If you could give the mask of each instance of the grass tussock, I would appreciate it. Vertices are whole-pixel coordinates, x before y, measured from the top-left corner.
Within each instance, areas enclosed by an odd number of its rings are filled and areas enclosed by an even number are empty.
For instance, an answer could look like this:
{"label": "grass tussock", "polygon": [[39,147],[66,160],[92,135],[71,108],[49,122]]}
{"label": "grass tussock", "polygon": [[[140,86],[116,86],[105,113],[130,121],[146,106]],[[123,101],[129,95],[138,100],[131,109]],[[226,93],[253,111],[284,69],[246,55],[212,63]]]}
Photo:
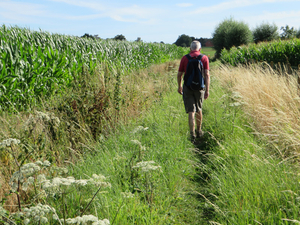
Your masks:
{"label": "grass tussock", "polygon": [[258,134],[265,136],[276,148],[283,157],[294,155],[298,155],[300,151],[300,100],[297,79],[298,75],[296,71],[293,75],[289,75],[286,73],[279,73],[266,66],[264,67],[252,65],[247,67],[238,67],[234,68],[225,66],[220,67],[215,74],[222,84],[225,87],[229,88],[232,92],[236,92],[239,96],[246,113],[254,120],[252,124]]}

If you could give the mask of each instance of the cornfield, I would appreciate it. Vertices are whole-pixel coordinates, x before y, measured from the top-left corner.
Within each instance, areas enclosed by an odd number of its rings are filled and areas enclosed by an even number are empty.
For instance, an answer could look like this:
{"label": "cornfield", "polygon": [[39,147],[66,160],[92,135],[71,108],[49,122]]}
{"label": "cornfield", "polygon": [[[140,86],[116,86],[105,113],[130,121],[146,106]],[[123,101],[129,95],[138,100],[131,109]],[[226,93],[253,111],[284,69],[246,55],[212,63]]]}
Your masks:
{"label": "cornfield", "polygon": [[82,73],[83,69],[87,69],[92,75],[97,65],[104,63],[109,68],[117,67],[123,71],[130,71],[145,68],[152,64],[165,62],[170,60],[179,58],[185,53],[185,49],[174,45],[155,43],[131,42],[108,40],[97,40],[57,34],[51,34],[47,32],[39,31],[32,31],[26,28],[12,27],[6,27],[4,24],[0,29],[0,110],[12,107],[23,110],[36,103],[40,97],[46,97],[62,91],[71,85],[72,81]]}
{"label": "cornfield", "polygon": [[234,47],[229,50],[224,49],[221,53],[221,62],[228,63],[235,66],[241,64],[245,64],[255,62],[260,62],[262,61],[270,63],[272,62],[276,64],[280,63],[281,64],[289,64],[293,67],[297,67],[300,62],[300,39],[294,39],[290,40],[281,41],[281,40],[270,42],[256,44],[252,44],[245,46],[238,47]]}

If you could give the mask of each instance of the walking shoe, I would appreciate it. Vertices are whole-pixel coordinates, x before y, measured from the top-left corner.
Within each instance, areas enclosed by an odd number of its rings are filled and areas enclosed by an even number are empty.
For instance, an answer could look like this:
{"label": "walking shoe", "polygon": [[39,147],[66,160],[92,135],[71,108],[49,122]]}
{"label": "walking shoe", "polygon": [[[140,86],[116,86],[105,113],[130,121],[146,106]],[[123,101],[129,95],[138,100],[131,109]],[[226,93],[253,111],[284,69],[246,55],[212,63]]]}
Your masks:
{"label": "walking shoe", "polygon": [[204,134],[204,133],[201,129],[200,131],[196,131],[196,137],[197,139],[202,137]]}
{"label": "walking shoe", "polygon": [[191,132],[190,135],[190,139],[191,143],[193,143],[194,144],[196,140],[196,136],[195,133]]}

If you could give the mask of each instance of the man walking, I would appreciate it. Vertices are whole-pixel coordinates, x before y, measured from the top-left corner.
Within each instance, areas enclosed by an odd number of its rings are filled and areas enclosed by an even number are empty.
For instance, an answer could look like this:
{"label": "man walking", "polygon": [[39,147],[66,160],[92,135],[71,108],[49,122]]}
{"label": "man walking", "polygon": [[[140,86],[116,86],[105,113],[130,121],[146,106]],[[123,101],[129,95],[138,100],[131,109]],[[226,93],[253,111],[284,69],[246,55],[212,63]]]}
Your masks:
{"label": "man walking", "polygon": [[[182,79],[184,73],[186,76],[187,67],[189,60],[186,55],[182,57],[179,68],[177,76],[178,88],[178,93],[184,96],[183,97],[186,113],[188,113],[190,134],[191,136],[191,140],[194,144],[196,138],[201,137],[203,133],[201,129],[202,121],[202,110],[203,100],[208,98],[209,96],[210,77],[209,70],[209,60],[207,56],[203,55],[201,61],[203,65],[204,81],[205,87],[200,89],[196,91],[191,89],[184,84],[182,86]],[[190,52],[189,54],[191,58],[196,58],[200,55],[201,45],[200,41],[192,41],[190,48]],[[197,127],[195,131],[195,113],[196,115],[196,125]]]}

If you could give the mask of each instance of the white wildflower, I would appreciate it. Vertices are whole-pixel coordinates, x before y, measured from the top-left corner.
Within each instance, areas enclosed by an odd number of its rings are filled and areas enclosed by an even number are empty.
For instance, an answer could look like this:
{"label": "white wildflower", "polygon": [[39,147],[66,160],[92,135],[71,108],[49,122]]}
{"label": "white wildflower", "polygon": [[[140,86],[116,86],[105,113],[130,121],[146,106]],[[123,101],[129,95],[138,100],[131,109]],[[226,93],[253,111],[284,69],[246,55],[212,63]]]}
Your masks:
{"label": "white wildflower", "polygon": [[[109,220],[105,219],[104,220],[100,220],[96,217],[92,215],[84,215],[81,217],[79,216],[75,218],[69,218],[65,220],[66,224],[84,224],[101,225],[110,225],[110,224]],[[64,222],[64,219],[61,219],[62,222]]]}
{"label": "white wildflower", "polygon": [[131,140],[132,143],[139,145],[141,150],[143,151],[147,149],[146,148],[145,146],[142,146],[141,142],[137,140]]}
{"label": "white wildflower", "polygon": [[48,167],[52,166],[51,165],[51,163],[47,160],[46,159],[43,163],[43,166]]}
{"label": "white wildflower", "polygon": [[131,142],[140,146],[141,146],[141,142],[137,140],[131,140]]}
{"label": "white wildflower", "polygon": [[87,185],[89,180],[88,180],[80,179],[82,180],[77,180],[74,182],[76,185],[83,186]]}
{"label": "white wildflower", "polygon": [[46,113],[38,111],[36,111],[36,117],[40,119],[45,122],[49,122],[51,120],[50,116]]}
{"label": "white wildflower", "polygon": [[55,214],[55,209],[47,205],[38,204],[38,205],[29,208],[25,208],[23,211],[24,215],[26,218],[24,221],[25,224],[29,224],[31,220],[32,219],[40,224],[47,224],[48,222],[48,220],[46,216],[48,216],[49,213],[54,214]]}
{"label": "white wildflower", "polygon": [[234,91],[233,93],[232,91],[232,97],[236,99],[240,99],[243,98],[240,92],[238,92]]}
{"label": "white wildflower", "polygon": [[42,182],[46,181],[46,176],[43,174],[41,174],[37,176],[37,181],[38,183],[42,183]]}
{"label": "white wildflower", "polygon": [[47,224],[48,223],[48,219],[46,217],[42,217],[40,220],[41,223],[43,224]]}
{"label": "white wildflower", "polygon": [[43,166],[43,163],[39,160],[35,162],[36,165]]}
{"label": "white wildflower", "polygon": [[111,187],[111,184],[109,182],[105,182],[106,179],[105,176],[101,175],[93,174],[91,179],[89,179],[90,182],[96,186],[100,187],[100,186],[104,188],[109,187]]}
{"label": "white wildflower", "polygon": [[135,195],[127,190],[126,192],[122,192],[121,194],[123,197],[124,198],[134,198]]}
{"label": "white wildflower", "polygon": [[162,167],[160,166],[159,166],[152,165],[156,163],[153,161],[143,161],[138,163],[137,162],[136,166],[131,167],[134,168],[140,168],[143,172],[147,172],[155,170],[158,170]]}
{"label": "white wildflower", "polygon": [[135,128],[131,133],[135,134],[136,133],[145,131],[149,129],[148,127],[144,128],[143,126],[139,126]]}
{"label": "white wildflower", "polygon": [[229,104],[229,106],[233,107],[237,107],[243,104],[240,102],[237,102]]}
{"label": "white wildflower", "polygon": [[24,222],[24,225],[28,225],[30,223],[30,219],[26,218],[23,222]]}
{"label": "white wildflower", "polygon": [[3,140],[0,144],[0,148],[1,146],[4,147],[8,147],[12,145],[18,145],[20,142],[20,140],[12,138],[8,138],[10,139]]}

